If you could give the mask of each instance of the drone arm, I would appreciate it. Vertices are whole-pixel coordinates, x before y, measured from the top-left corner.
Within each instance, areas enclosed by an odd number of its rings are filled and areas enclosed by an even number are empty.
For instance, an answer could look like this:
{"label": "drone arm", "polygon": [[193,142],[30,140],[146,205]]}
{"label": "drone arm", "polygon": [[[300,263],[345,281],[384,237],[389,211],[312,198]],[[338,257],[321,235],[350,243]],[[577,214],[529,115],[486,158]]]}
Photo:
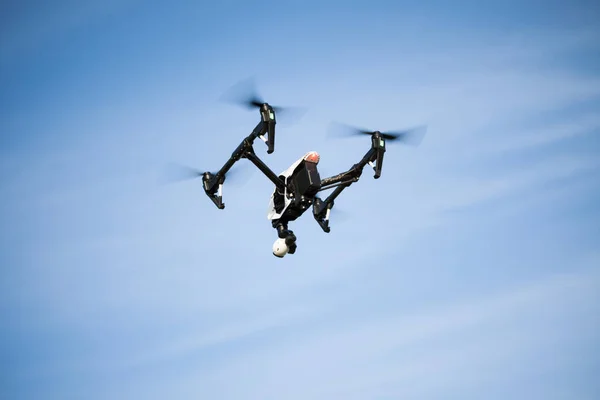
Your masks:
{"label": "drone arm", "polygon": [[273,124],[271,120],[266,122],[261,120],[257,125],[250,135],[246,137],[232,153],[230,157],[220,170],[214,175],[207,171],[203,175],[203,183],[205,192],[211,199],[219,209],[223,209],[225,205],[222,201],[222,187],[226,174],[234,164],[242,158],[247,158],[253,163],[283,192],[284,182],[257,157],[253,149],[253,143],[256,138],[260,138],[265,141],[271,151],[273,141],[264,139],[265,132],[270,134],[273,128]]}
{"label": "drone arm", "polygon": [[[334,176],[326,178],[321,181],[321,186],[320,191],[329,189],[336,186],[350,182],[350,183],[358,181],[362,174],[363,169],[367,164],[371,163],[376,160],[378,155],[376,149],[371,148],[365,155],[358,163],[353,165],[349,170]],[[376,172],[375,178],[378,178],[377,171]]]}
{"label": "drone arm", "polygon": [[340,195],[342,191],[354,183],[358,181],[362,173],[364,166],[372,156],[372,151],[370,150],[360,162],[354,165],[347,171],[342,173],[322,180],[320,191],[326,190],[335,187],[332,193],[324,200],[322,200],[317,196],[313,204],[313,216],[324,232],[330,233],[329,220],[330,211],[334,204],[335,199]]}
{"label": "drone arm", "polygon": [[[313,213],[314,217],[325,232],[329,232],[329,217],[330,211],[334,204],[334,200],[340,195],[343,190],[359,180],[364,167],[368,164],[374,167],[375,172],[374,179],[380,178],[384,151],[384,143],[374,136],[372,139],[372,146],[359,162],[355,164],[347,171],[331,177],[326,178],[321,181],[321,186],[320,191],[330,189],[335,187],[334,191],[324,200],[317,197],[313,205]],[[375,160],[376,165],[372,165]]]}
{"label": "drone arm", "polygon": [[363,168],[368,164],[372,166],[375,172],[374,175],[374,179],[378,179],[381,175],[382,166],[385,152],[385,141],[380,135],[373,135],[371,148],[358,163],[354,165],[347,171],[332,177],[326,178],[321,181],[321,190],[325,190],[338,185],[342,182],[352,181],[355,182],[360,178]]}
{"label": "drone arm", "polygon": [[335,189],[325,200],[321,200],[320,198],[316,197],[313,205],[313,216],[324,232],[328,233],[330,232],[329,221],[329,217],[331,208],[333,207],[335,198],[337,198],[345,188],[349,187],[355,180],[351,180],[351,181],[340,183]]}
{"label": "drone arm", "polygon": [[252,150],[252,147],[245,153],[244,157],[251,161],[255,165],[270,179],[281,192],[283,192],[285,188],[285,184],[283,180],[278,177]]}
{"label": "drone arm", "polygon": [[225,175],[230,168],[251,149],[252,149],[253,143],[256,138],[263,138],[263,135],[267,132],[268,128],[267,124],[262,121],[257,124],[257,125],[249,136],[245,138],[240,144],[233,152],[230,158],[220,170],[215,174],[215,178],[218,183]]}

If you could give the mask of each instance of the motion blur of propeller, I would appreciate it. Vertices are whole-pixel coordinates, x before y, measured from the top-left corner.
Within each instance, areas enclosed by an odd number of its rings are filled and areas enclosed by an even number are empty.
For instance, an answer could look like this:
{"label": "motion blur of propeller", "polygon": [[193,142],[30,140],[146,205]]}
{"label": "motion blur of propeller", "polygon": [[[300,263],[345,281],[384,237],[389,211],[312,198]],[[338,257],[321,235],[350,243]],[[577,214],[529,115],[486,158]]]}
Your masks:
{"label": "motion blur of propeller", "polygon": [[[418,146],[422,141],[427,129],[427,126],[420,126],[409,129],[398,131],[393,131],[379,132],[381,136],[387,141],[392,142],[398,142],[409,145]],[[337,123],[332,123],[329,130],[330,134],[329,137],[346,137],[362,135],[368,135],[370,136],[377,132]]]}
{"label": "motion blur of propeller", "polygon": [[[172,163],[167,167],[163,183],[173,183],[185,181],[198,178],[202,178],[204,171],[189,166]],[[247,165],[238,164],[231,168],[225,175],[225,182],[228,183],[238,184],[249,180],[249,176],[253,170],[249,170]],[[217,170],[210,173],[216,174]]]}
{"label": "motion blur of propeller", "polygon": [[350,220],[351,216],[349,212],[346,209],[340,208],[337,205],[333,207],[332,208],[330,212],[330,219],[332,222],[339,223],[345,222],[349,220]]}
{"label": "motion blur of propeller", "polygon": [[[236,104],[249,109],[256,109],[267,103],[258,93],[256,86],[256,82],[254,78],[248,78],[232,86],[220,99],[220,100],[231,103]],[[294,118],[299,119],[306,113],[307,109],[302,107],[288,107],[274,106],[269,104],[273,109],[277,115],[277,117],[283,117],[286,121]]]}

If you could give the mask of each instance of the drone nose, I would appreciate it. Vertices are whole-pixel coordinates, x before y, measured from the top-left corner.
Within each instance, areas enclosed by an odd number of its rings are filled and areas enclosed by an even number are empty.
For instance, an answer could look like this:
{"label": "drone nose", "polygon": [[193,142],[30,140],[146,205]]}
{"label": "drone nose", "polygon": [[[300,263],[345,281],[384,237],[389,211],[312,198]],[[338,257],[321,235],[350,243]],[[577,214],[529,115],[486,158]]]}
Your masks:
{"label": "drone nose", "polygon": [[320,158],[319,154],[315,151],[311,151],[305,155],[304,160],[310,162],[317,164],[319,162]]}

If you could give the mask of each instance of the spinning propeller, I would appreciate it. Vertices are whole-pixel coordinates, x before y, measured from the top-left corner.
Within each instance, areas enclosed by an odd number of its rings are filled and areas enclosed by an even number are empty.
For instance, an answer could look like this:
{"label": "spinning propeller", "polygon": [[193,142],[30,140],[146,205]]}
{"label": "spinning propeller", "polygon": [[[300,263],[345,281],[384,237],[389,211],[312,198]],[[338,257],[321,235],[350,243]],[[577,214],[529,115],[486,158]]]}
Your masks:
{"label": "spinning propeller", "polygon": [[[164,183],[174,183],[203,177],[204,171],[189,166],[178,164],[170,163],[166,171]],[[226,174],[224,178],[228,183],[238,184],[241,182],[248,182],[248,175],[252,174],[249,169],[240,164],[238,164],[230,169]],[[212,175],[216,175],[216,171],[211,173]]]}
{"label": "spinning propeller", "polygon": [[287,120],[293,116],[299,118],[306,113],[307,109],[302,107],[289,107],[273,106],[266,102],[257,92],[255,78],[248,78],[232,86],[221,98],[221,100],[231,103],[236,104],[249,109],[259,109],[265,104],[272,108],[278,116],[282,116]]}
{"label": "spinning propeller", "polygon": [[427,130],[426,126],[422,126],[400,131],[387,131],[389,132],[372,131],[354,127],[338,123],[333,123],[330,128],[331,136],[340,137],[345,137],[363,135],[367,135],[372,136],[377,133],[385,140],[391,142],[399,142],[404,144],[418,146],[421,142]]}

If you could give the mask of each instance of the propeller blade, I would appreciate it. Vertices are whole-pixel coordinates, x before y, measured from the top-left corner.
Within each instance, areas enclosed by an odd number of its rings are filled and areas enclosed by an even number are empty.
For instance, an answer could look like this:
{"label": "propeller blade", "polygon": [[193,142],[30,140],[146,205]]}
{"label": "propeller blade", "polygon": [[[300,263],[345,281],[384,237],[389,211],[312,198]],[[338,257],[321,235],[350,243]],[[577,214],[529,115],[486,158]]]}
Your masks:
{"label": "propeller blade", "polygon": [[347,221],[350,219],[350,215],[345,209],[341,209],[337,207],[339,206],[335,206],[331,208],[330,217],[330,223],[339,223]]}
{"label": "propeller blade", "polygon": [[421,126],[401,131],[385,132],[381,132],[381,136],[388,141],[398,141],[408,145],[412,145],[417,146],[421,143],[424,137],[427,130],[427,126]]}
{"label": "propeller blade", "polygon": [[[162,183],[173,183],[185,181],[202,177],[204,172],[198,169],[184,165],[171,163],[166,170],[165,177]],[[252,172],[249,168],[248,164],[244,165],[236,164],[225,174],[225,183],[239,184],[242,182],[247,182]],[[216,174],[217,170],[210,173]]]}
{"label": "propeller blade", "polygon": [[259,107],[265,102],[258,94],[256,87],[255,78],[249,78],[239,82],[232,86],[221,96],[220,100],[227,102],[232,103],[251,109]]}
{"label": "propeller blade", "polygon": [[[396,141],[411,145],[420,145],[426,131],[426,126],[421,126],[410,129],[400,131],[380,132],[381,136],[385,139],[392,142]],[[337,138],[364,135],[374,135],[375,131],[364,129],[335,122],[330,124],[329,136]]]}
{"label": "propeller blade", "polygon": [[203,172],[197,169],[184,165],[172,163],[168,165],[166,170],[164,179],[165,183],[170,183],[199,178],[202,176]]}
{"label": "propeller blade", "polygon": [[328,136],[334,138],[339,138],[343,137],[356,136],[366,134],[369,132],[363,129],[348,125],[336,122],[332,122],[329,127],[328,132]]}
{"label": "propeller blade", "polygon": [[[220,100],[238,105],[250,109],[260,108],[264,104],[266,103],[262,97],[258,93],[256,86],[256,80],[252,77],[250,77],[237,83],[231,87],[221,96]],[[271,105],[276,114],[276,118],[282,117],[285,122],[288,122],[299,119],[307,112],[307,108],[301,107],[289,107],[273,106]]]}
{"label": "propeller blade", "polygon": [[275,110],[277,120],[281,119],[284,122],[288,124],[295,122],[299,120],[307,113],[308,109],[305,107],[293,107],[289,106],[283,107],[277,106],[272,108]]}

